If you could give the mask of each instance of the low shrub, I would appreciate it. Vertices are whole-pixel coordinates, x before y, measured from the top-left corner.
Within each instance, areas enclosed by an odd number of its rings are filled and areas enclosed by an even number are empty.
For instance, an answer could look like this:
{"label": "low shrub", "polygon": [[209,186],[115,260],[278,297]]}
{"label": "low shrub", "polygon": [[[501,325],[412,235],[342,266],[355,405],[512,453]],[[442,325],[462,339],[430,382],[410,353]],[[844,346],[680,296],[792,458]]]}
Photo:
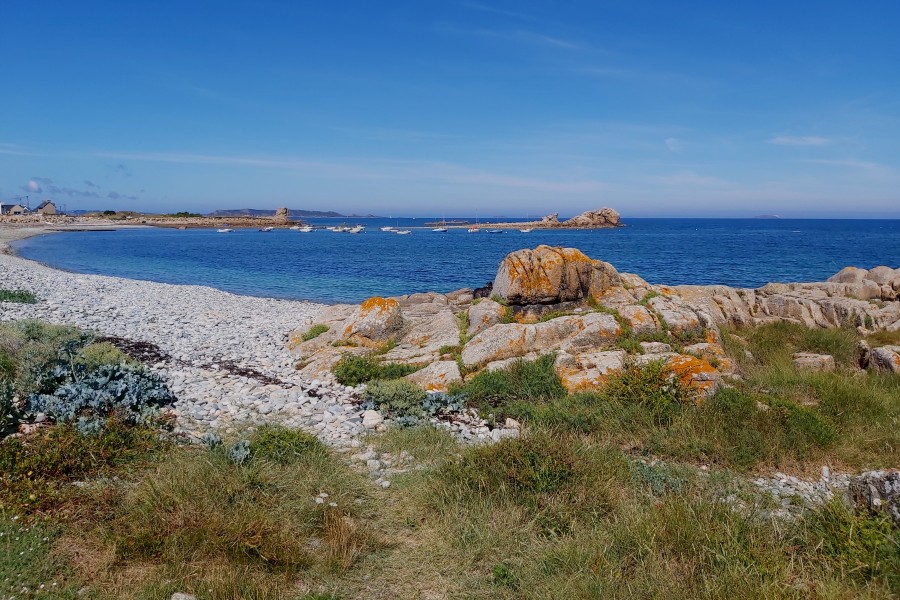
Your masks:
{"label": "low shrub", "polygon": [[266,425],[254,432],[249,441],[249,448],[254,459],[269,461],[284,465],[296,463],[300,461],[312,459],[319,460],[328,455],[328,448],[315,436],[306,432],[268,425]]}
{"label": "low shrub", "polygon": [[130,425],[149,424],[159,416],[159,408],[173,402],[175,398],[161,378],[140,366],[122,365],[105,365],[83,379],[73,380],[58,387],[53,394],[34,394],[27,400],[27,412],[44,414],[57,423],[74,423],[84,433],[94,432],[102,428],[109,417]]}
{"label": "low shrub", "polygon": [[417,419],[424,416],[423,404],[429,395],[417,386],[406,380],[398,379],[396,380],[377,380],[368,384],[363,397],[363,408],[367,410],[372,409],[377,410],[395,420],[407,418]]}
{"label": "low shrub", "polygon": [[163,452],[170,445],[160,438],[158,430],[147,427],[131,427],[111,420],[101,433],[89,436],[82,435],[73,425],[59,425],[39,430],[24,438],[7,438],[0,443],[0,509],[26,513],[34,511],[52,509],[75,490],[68,485],[71,481],[107,475],[126,465],[147,461]]}
{"label": "low shrub", "polygon": [[33,292],[26,290],[14,290],[0,289],[0,302],[4,302],[28,304],[35,304],[37,301],[37,297]]}
{"label": "low shrub", "polygon": [[675,374],[662,361],[652,361],[644,365],[633,363],[626,363],[622,371],[609,377],[607,384],[602,393],[605,399],[625,404],[641,405],[649,409],[656,422],[663,423],[670,420],[673,414],[691,403],[691,396]]}
{"label": "low shrub", "polygon": [[421,366],[392,363],[385,363],[370,355],[356,355],[347,353],[342,356],[332,369],[332,372],[339,383],[349,386],[355,386],[375,380],[382,379],[387,380],[400,378],[419,370]]}
{"label": "low shrub", "polygon": [[137,364],[135,361],[112,344],[108,342],[90,343],[82,349],[75,358],[75,363],[76,367],[83,367],[84,372],[90,373],[106,365]]}
{"label": "low shrub", "polygon": [[480,372],[468,382],[453,387],[451,391],[458,394],[465,394],[470,404],[486,416],[491,413],[500,416],[510,414],[512,404],[544,401],[565,396],[567,392],[554,368],[555,355],[545,355],[534,361],[518,360],[504,370]]}

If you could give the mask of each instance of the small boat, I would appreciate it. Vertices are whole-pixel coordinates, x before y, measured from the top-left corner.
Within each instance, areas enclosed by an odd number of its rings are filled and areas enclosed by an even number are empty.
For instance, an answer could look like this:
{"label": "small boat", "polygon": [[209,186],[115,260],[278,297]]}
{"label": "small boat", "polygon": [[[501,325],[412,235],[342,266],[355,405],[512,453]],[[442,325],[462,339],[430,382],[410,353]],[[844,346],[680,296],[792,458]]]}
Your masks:
{"label": "small boat", "polygon": [[471,227],[466,230],[470,233],[478,233],[480,230],[480,228],[476,227]]}
{"label": "small boat", "polygon": [[234,229],[230,228],[221,228],[216,231],[219,233],[229,233],[234,231]]}
{"label": "small boat", "polygon": [[409,230],[394,230],[394,234],[395,233],[399,235],[406,235],[411,234],[411,231]]}
{"label": "small boat", "polygon": [[432,232],[443,233],[444,233],[448,232],[448,228],[444,227],[438,227],[432,229]]}
{"label": "small boat", "polygon": [[380,230],[386,232],[390,232],[395,231],[395,228],[392,226],[383,226],[385,227],[381,227]]}
{"label": "small boat", "polygon": [[529,233],[533,231],[533,228],[527,228],[525,229],[520,229],[519,231],[523,233]]}
{"label": "small boat", "polygon": [[358,225],[354,227],[347,230],[347,232],[354,234],[356,234],[360,233],[365,229],[364,226],[363,226]]}
{"label": "small boat", "polygon": [[500,234],[504,233],[504,230],[500,229],[490,229],[492,230],[487,230],[487,233],[494,234]]}
{"label": "small boat", "polygon": [[300,232],[306,233],[310,233],[314,231],[314,228],[311,226],[307,226],[298,228],[296,229]]}
{"label": "small boat", "polygon": [[303,228],[299,225],[295,225],[289,228],[292,230],[299,230]]}
{"label": "small boat", "polygon": [[270,232],[274,231],[275,228],[270,226],[268,226],[259,229],[259,232]]}

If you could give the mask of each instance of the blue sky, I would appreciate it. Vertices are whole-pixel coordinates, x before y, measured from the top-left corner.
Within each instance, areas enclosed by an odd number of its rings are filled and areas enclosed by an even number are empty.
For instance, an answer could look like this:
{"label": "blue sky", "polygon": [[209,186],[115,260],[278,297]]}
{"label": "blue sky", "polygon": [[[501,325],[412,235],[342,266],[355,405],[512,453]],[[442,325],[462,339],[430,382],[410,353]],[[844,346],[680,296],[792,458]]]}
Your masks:
{"label": "blue sky", "polygon": [[71,208],[108,208],[162,211],[274,206],[391,215],[534,215],[557,211],[565,215],[612,205],[626,216],[735,216],[900,217],[900,3],[895,1],[843,2],[499,1],[234,1],[132,2],[5,0],[0,9],[0,200],[30,192],[32,200],[53,198]]}

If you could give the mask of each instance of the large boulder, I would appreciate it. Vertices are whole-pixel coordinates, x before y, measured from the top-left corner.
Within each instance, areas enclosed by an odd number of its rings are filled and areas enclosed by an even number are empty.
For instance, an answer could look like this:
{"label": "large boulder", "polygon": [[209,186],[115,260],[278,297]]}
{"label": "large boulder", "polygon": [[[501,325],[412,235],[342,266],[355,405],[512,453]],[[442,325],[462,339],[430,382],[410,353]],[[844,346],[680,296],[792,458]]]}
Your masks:
{"label": "large boulder", "polygon": [[610,208],[605,207],[598,210],[587,211],[564,222],[563,226],[583,228],[604,227],[614,227],[620,225],[620,216],[618,212]]}
{"label": "large boulder", "polygon": [[477,367],[492,362],[512,358],[522,357],[532,353],[544,354],[560,349],[571,354],[578,354],[597,350],[611,345],[622,331],[613,316],[605,313],[591,313],[583,316],[566,316],[535,324],[521,324],[517,323],[496,325],[479,333],[462,350],[462,361],[468,367]]}
{"label": "large boulder", "polygon": [[850,266],[849,266],[842,269],[837,273],[827,279],[828,282],[835,283],[855,284],[860,283],[867,277],[868,270]]}
{"label": "large boulder", "polygon": [[403,318],[401,312],[400,304],[394,299],[378,297],[372,297],[361,303],[344,327],[343,338],[352,339],[364,344],[371,342],[378,343],[390,340],[399,332],[403,325]]}
{"label": "large boulder", "polygon": [[533,250],[525,249],[513,252],[506,256],[499,267],[493,283],[493,293],[513,304],[523,305],[536,304],[552,304],[582,299],[599,295],[609,288],[621,285],[618,273],[613,266],[602,261],[590,259],[579,250],[572,248],[553,247],[542,245]]}

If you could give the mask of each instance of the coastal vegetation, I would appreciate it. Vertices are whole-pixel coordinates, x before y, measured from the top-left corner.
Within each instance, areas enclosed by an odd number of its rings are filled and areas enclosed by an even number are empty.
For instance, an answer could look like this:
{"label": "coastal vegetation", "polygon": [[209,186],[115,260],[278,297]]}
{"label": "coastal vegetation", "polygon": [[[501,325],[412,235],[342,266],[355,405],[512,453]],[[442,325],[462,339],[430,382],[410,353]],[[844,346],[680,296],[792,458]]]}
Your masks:
{"label": "coastal vegetation", "polygon": [[37,302],[37,298],[33,292],[26,290],[16,290],[0,289],[0,302],[6,302],[26,304],[34,304]]}
{"label": "coastal vegetation", "polygon": [[[743,378],[698,405],[662,363],[631,364],[594,393],[568,393],[553,370],[553,357],[511,363],[506,369],[479,373],[444,395],[427,394],[384,370],[375,356],[344,363],[355,378],[370,380],[363,401],[398,423],[364,442],[401,464],[390,487],[374,486],[367,474],[310,434],[267,425],[224,439],[210,433],[201,444],[183,445],[162,419],[133,420],[121,406],[96,405],[105,418],[103,428],[86,428],[61,417],[0,443],[0,570],[3,595],[73,598],[167,598],[177,591],[203,598],[419,598],[435,592],[453,598],[812,597],[891,597],[900,592],[898,530],[887,515],[855,512],[837,498],[788,513],[752,480],[775,469],[804,476],[824,465],[853,470],[897,465],[900,378],[854,369],[857,332],[776,324],[748,330],[722,332],[728,359],[738,362]],[[0,326],[1,378],[9,388],[50,391],[53,384],[36,373],[63,360],[82,380],[113,365],[140,366],[85,332],[31,321]],[[486,445],[465,445],[428,422],[442,410],[460,410],[464,404],[521,421],[525,435]],[[827,351],[835,357],[837,369],[824,373],[799,370],[790,360],[793,351]],[[81,406],[80,416],[90,416],[94,406]]]}

